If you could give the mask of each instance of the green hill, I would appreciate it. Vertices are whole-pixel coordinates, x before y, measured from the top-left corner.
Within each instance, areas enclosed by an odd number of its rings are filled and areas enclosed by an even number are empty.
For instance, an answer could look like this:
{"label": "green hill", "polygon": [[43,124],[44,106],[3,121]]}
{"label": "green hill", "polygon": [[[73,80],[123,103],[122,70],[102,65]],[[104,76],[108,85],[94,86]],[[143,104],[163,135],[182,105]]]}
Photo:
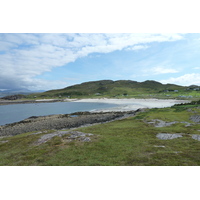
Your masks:
{"label": "green hill", "polygon": [[174,95],[187,93],[189,95],[188,91],[192,91],[188,87],[178,86],[180,85],[167,84],[163,84],[155,81],[149,80],[142,82],[133,81],[129,80],[120,80],[116,81],[108,80],[102,80],[96,81],[86,82],[61,89],[56,90],[52,90],[37,94],[33,94],[28,96],[30,98],[36,97],[39,98],[80,98],[115,97],[120,98],[127,97],[135,97],[135,98],[143,96],[143,98],[156,95],[158,97],[159,95],[162,99],[165,95],[166,96],[170,97],[171,95],[174,99]]}

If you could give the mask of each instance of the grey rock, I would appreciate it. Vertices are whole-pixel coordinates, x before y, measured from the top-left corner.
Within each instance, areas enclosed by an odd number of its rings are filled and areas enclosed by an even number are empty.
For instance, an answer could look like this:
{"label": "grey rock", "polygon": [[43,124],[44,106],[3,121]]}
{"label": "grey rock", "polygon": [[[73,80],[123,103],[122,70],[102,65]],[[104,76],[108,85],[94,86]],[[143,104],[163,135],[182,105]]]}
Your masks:
{"label": "grey rock", "polygon": [[156,127],[165,127],[170,126],[179,122],[173,121],[175,122],[166,122],[158,119],[154,119],[156,120],[153,120],[149,122],[146,123],[151,124],[155,126]]}
{"label": "grey rock", "polygon": [[50,133],[52,134],[47,134],[42,136],[37,142],[38,145],[44,143],[45,143],[52,138],[58,135],[57,133]]}
{"label": "grey rock", "polygon": [[192,135],[192,138],[196,140],[200,141],[200,135]]}
{"label": "grey rock", "polygon": [[185,127],[189,127],[193,125],[192,124],[188,122],[179,122],[185,124],[186,124]]}
{"label": "grey rock", "polygon": [[93,136],[93,134],[89,133],[85,135],[89,136]]}
{"label": "grey rock", "polygon": [[81,137],[80,139],[79,137],[79,141],[86,142],[90,142],[92,140],[88,137]]}
{"label": "grey rock", "polygon": [[0,141],[0,143],[3,143],[1,144],[6,143],[9,141],[7,140],[3,140],[5,141]]}
{"label": "grey rock", "polygon": [[185,127],[188,127],[194,125],[192,123],[186,122],[182,121],[184,122],[173,121],[175,122],[166,122],[158,119],[154,119],[156,120],[153,120],[149,122],[146,123],[153,125],[155,127],[165,127],[170,126],[177,123],[181,123],[186,124]]}
{"label": "grey rock", "polygon": [[200,115],[194,115],[190,117],[190,120],[196,123],[199,123],[200,121]]}
{"label": "grey rock", "polygon": [[84,137],[87,135],[85,133],[73,131],[70,133],[72,133],[71,136],[67,137],[70,139],[74,139],[80,137]]}
{"label": "grey rock", "polygon": [[171,134],[169,133],[160,133],[156,135],[157,138],[162,140],[166,140],[178,138],[182,137],[182,133]]}
{"label": "grey rock", "polygon": [[160,145],[156,146],[158,145],[154,145],[154,147],[165,148],[165,146]]}
{"label": "grey rock", "polygon": [[39,132],[33,133],[30,135],[35,135],[43,133],[40,131]]}
{"label": "grey rock", "polygon": [[45,143],[54,137],[57,136],[61,137],[65,135],[70,135],[67,138],[68,141],[79,140],[77,141],[88,142],[92,140],[88,137],[85,136],[91,136],[94,134],[80,132],[78,131],[58,131],[53,133],[52,133],[41,136],[41,137],[36,143],[36,145],[39,145]]}
{"label": "grey rock", "polygon": [[58,137],[59,135],[60,137],[67,134],[70,134],[70,131],[58,131],[56,132]]}

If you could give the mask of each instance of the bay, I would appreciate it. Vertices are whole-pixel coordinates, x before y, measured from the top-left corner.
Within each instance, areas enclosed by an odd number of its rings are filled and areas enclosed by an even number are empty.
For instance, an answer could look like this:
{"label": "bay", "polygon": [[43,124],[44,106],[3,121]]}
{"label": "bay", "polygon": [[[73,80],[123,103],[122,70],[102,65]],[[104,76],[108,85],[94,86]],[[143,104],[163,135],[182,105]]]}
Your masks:
{"label": "bay", "polygon": [[55,103],[50,103],[22,104],[2,105],[0,107],[0,125],[3,125],[16,122],[23,120],[32,116],[43,116],[57,114],[67,114],[75,112],[91,111],[95,109],[101,109],[115,107],[116,105],[117,104],[100,103],[96,103],[76,102],[57,102]]}

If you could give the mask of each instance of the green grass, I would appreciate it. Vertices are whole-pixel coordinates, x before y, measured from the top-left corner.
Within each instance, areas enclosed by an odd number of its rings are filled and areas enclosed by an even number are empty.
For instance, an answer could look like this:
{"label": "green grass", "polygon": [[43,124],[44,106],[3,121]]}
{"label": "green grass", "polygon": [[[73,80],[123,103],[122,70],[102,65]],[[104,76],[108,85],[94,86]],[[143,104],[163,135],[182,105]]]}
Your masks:
{"label": "green grass", "polygon": [[[200,123],[186,128],[182,121],[190,122],[189,117],[195,113],[188,111],[188,105],[181,105],[183,106],[169,108],[157,109],[150,109],[138,114],[137,116],[104,124],[77,129],[80,131],[94,134],[92,137],[92,142],[77,142],[66,143],[64,142],[65,136],[62,138],[56,137],[44,144],[37,146],[32,145],[44,134],[32,135],[28,133],[6,138],[1,138],[0,141],[8,140],[8,143],[0,143],[0,165],[33,165],[54,166],[58,165],[65,166],[180,166],[191,166],[200,165],[200,141],[197,141],[191,138],[191,134],[200,134]],[[160,119],[166,121],[176,121],[181,122],[168,127],[158,128],[144,122],[145,120],[149,121],[153,119]],[[156,137],[157,133],[185,133],[184,137],[171,140],[161,140]],[[200,114],[200,110],[193,106],[191,110],[197,112],[194,114]],[[165,146],[164,148],[157,146]]]}
{"label": "green grass", "polygon": [[[200,91],[194,91],[194,87],[189,90],[188,91],[188,87],[186,87],[170,84],[162,84],[158,82],[154,81],[149,81],[139,82],[127,80],[114,81],[110,80],[103,80],[97,81],[87,82],[80,84],[67,87],[62,89],[56,90],[52,90],[41,93],[27,95],[26,98],[30,99],[53,98],[57,99],[68,98],[101,98],[105,97],[110,98],[149,98],[170,99],[175,99],[173,98],[195,100],[200,98]],[[175,89],[179,92],[174,92]],[[179,97],[184,96],[186,97]],[[188,96],[193,96],[191,97]]]}

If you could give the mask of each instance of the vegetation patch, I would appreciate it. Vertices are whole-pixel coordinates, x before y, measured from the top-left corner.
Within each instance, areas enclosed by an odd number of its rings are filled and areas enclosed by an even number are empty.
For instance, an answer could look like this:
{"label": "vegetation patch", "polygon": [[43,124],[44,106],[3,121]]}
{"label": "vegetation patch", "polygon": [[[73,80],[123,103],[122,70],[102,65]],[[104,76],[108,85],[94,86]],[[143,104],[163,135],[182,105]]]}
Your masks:
{"label": "vegetation patch", "polygon": [[172,99],[176,98],[179,99],[196,100],[200,98],[200,87],[185,87],[177,85],[171,84],[162,84],[158,82],[149,80],[148,81],[140,82],[128,80],[121,80],[117,81],[107,80],[102,80],[98,81],[93,81],[75,85],[67,87],[62,89],[56,90],[52,90],[41,93],[27,95],[26,98],[30,99],[47,98],[59,98],[57,99],[64,98],[100,98],[104,97],[111,98],[149,98],[168,99]]}

